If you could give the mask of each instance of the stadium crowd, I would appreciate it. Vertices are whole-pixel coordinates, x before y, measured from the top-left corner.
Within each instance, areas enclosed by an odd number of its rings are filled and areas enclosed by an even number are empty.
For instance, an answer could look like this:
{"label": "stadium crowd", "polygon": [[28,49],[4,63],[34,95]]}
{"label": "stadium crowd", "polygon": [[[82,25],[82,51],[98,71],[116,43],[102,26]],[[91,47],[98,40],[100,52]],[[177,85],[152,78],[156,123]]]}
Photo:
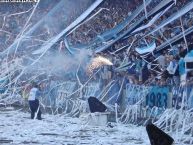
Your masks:
{"label": "stadium crowd", "polygon": [[[119,84],[121,84],[121,78],[125,78],[127,82],[136,84],[153,85],[179,85],[187,81],[187,83],[193,83],[193,74],[191,70],[187,71],[184,60],[185,56],[189,53],[192,53],[193,45],[193,35],[188,36],[174,44],[170,44],[170,46],[165,49],[155,52],[148,53],[148,57],[144,57],[134,50],[137,48],[147,43],[149,44],[153,41],[155,41],[157,47],[166,42],[170,39],[186,30],[192,26],[193,26],[193,11],[188,12],[187,14],[169,24],[158,31],[145,37],[143,40],[137,39],[143,34],[147,34],[154,28],[188,3],[186,0],[178,0],[174,6],[156,21],[156,23],[150,27],[140,32],[140,34],[129,37],[121,41],[118,41],[103,52],[97,53],[109,59],[113,62],[114,66],[103,66],[100,71],[99,77],[103,80],[104,86],[112,80],[118,80]],[[143,0],[131,0],[133,1],[125,0],[105,0],[92,14],[98,13],[95,16],[81,25],[68,36],[68,40],[71,46],[82,44],[87,44],[93,40],[102,33],[114,27],[124,20],[128,15],[132,15],[132,13],[138,6],[143,4]],[[1,52],[9,47],[14,41],[22,29],[34,5],[34,3],[27,4],[7,5],[5,7],[1,7],[0,22],[1,29],[0,30],[0,50]],[[31,21],[34,25],[40,18],[51,10],[59,1],[59,0],[43,5],[37,9],[35,15]],[[46,27],[40,32],[45,36],[39,36],[35,39],[40,39],[45,42],[45,41],[58,33],[55,33],[61,31],[64,26],[57,25],[58,29],[53,31],[54,27]],[[145,15],[143,10],[123,31],[129,28],[143,16]],[[149,11],[162,0],[155,0],[147,7],[147,11]],[[62,14],[57,13],[57,21],[64,18]],[[121,48],[129,44],[133,46],[126,49],[118,50]],[[76,11],[71,14],[72,19],[74,19]],[[13,11],[9,13],[5,13],[8,8]],[[29,11],[24,13],[13,15],[15,13],[23,12],[25,11]],[[10,56],[10,63],[11,61],[14,56]],[[57,76],[51,78],[57,80]],[[95,76],[94,80],[99,80]],[[192,68],[192,64],[190,64],[190,68]],[[26,78],[29,76],[25,76],[22,78]],[[15,59],[14,62],[19,60]],[[34,43],[38,43],[35,40]],[[20,57],[19,53],[17,57]]]}
{"label": "stadium crowd", "polygon": [[[187,83],[192,83],[192,64],[189,64],[190,69],[187,71],[186,64],[184,61],[185,56],[190,53],[193,48],[192,42],[193,36],[191,35],[187,36],[183,39],[174,44],[170,44],[170,46],[164,49],[154,53],[154,52],[151,53],[145,58],[135,51],[135,48],[150,42],[155,41],[157,47],[159,47],[162,43],[166,42],[175,36],[176,36],[189,28],[193,25],[193,12],[192,10],[185,15],[162,28],[158,31],[145,37],[145,41],[138,41],[132,45],[129,51],[119,51],[117,50],[131,43],[137,39],[137,37],[130,37],[120,42],[121,41],[116,42],[115,44],[108,48],[108,50],[99,54],[109,58],[113,62],[114,66],[113,67],[107,66],[103,66],[101,76],[103,80],[109,80],[104,82],[110,82],[110,80],[114,79],[121,77],[126,77],[127,81],[131,83],[139,84],[152,85],[178,85],[182,84],[187,81]],[[102,33],[114,27],[126,18],[126,16],[131,14],[137,7],[143,3],[143,1],[137,0],[129,1],[125,0],[121,1],[116,0],[112,3],[108,0],[106,0],[99,8],[94,11],[96,12],[103,8],[103,11],[93,18],[79,27],[69,36],[69,40],[72,45],[81,44],[87,44]],[[139,35],[143,34],[147,34],[154,28],[171,16],[172,14],[177,13],[179,9],[186,5],[189,1],[180,0],[162,16],[156,21],[154,25],[142,31]],[[162,1],[160,0],[155,0],[147,7],[147,11],[151,11],[152,7]],[[137,22],[146,13],[142,12],[139,16],[132,21]],[[132,23],[126,27],[132,27]],[[125,63],[127,67],[122,68]]]}

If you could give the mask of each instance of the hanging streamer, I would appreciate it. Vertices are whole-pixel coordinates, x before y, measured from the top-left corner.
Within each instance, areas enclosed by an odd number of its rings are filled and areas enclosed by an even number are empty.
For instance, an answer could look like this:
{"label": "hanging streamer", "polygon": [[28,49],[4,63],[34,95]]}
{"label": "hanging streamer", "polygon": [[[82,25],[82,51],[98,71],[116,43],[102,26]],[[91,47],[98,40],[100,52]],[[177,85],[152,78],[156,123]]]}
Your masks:
{"label": "hanging streamer", "polygon": [[138,28],[133,32],[131,33],[136,33],[137,32],[145,29],[148,28],[154,24],[159,18],[165,14],[165,12],[167,12],[173,5],[172,3],[171,5],[161,12],[156,15],[150,20],[148,24],[145,25]]}
{"label": "hanging streamer", "polygon": [[188,46],[185,34],[182,20],[182,17],[180,17],[181,28],[182,30],[183,36],[185,43],[187,51],[188,51]]}
{"label": "hanging streamer", "polygon": [[176,13],[175,13],[169,17],[169,18],[164,21],[157,27],[149,33],[146,35],[144,36],[147,36],[151,34],[152,34],[158,30],[159,30],[168,24],[172,22],[182,16],[188,12],[193,9],[193,2],[190,2],[187,4],[181,9]]}
{"label": "hanging streamer", "polygon": [[[118,36],[113,40],[109,43],[107,45],[101,46],[95,49],[96,54],[97,53],[103,51],[112,45],[119,40],[123,38],[134,31],[137,27],[138,29],[138,26],[142,24],[145,19],[145,17],[142,18],[131,27],[122,34]],[[169,3],[170,6],[170,3],[173,3],[173,0],[163,0],[162,2],[151,11],[148,13],[148,17],[152,16],[160,12],[160,10],[165,9],[165,5],[166,7]],[[148,5],[146,1],[146,6]]]}
{"label": "hanging streamer", "polygon": [[[183,38],[183,32],[181,32],[181,33],[168,40],[168,41],[163,43],[155,49],[157,50],[158,51],[159,51],[167,47],[169,46],[167,45],[174,43]],[[184,36],[191,34],[193,31],[193,26],[189,28],[184,31]]]}
{"label": "hanging streamer", "polygon": [[[67,27],[57,35],[56,36],[51,38],[46,42],[43,45],[40,49],[45,50],[42,52],[45,52],[50,48],[63,36],[68,32],[75,27],[87,17],[100,3],[102,3],[103,0],[98,0],[96,1],[83,13],[73,22]],[[3,52],[2,51],[1,56],[5,55],[7,51]],[[31,33],[32,32],[30,28],[30,31],[27,33]],[[35,27],[34,25],[34,30],[39,24]],[[12,47],[11,45],[10,47]],[[14,47],[14,44],[13,45]]]}
{"label": "hanging streamer", "polygon": [[145,0],[143,0],[144,8],[146,19],[148,18],[147,13],[146,4]]}

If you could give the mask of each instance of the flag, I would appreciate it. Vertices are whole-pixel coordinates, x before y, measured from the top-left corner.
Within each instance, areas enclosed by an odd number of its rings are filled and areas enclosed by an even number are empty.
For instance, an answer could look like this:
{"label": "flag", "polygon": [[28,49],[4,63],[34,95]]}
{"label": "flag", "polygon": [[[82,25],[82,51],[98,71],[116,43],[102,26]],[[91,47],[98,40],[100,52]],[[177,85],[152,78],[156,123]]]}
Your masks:
{"label": "flag", "polygon": [[192,70],[193,68],[193,50],[192,50],[185,56],[184,60],[185,62],[185,66],[186,70]]}
{"label": "flag", "polygon": [[143,47],[139,48],[141,47],[135,49],[139,54],[143,54],[153,52],[154,51],[156,47],[156,43],[154,42],[150,44],[147,46]]}

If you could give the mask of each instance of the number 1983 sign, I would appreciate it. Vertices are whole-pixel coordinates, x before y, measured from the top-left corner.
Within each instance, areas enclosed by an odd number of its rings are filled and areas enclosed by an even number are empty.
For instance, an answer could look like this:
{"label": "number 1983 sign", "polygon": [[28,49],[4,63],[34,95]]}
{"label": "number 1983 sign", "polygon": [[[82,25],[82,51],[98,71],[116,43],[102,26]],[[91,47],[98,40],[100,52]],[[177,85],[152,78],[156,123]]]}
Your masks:
{"label": "number 1983 sign", "polygon": [[152,88],[146,97],[146,106],[150,106],[148,107],[153,108],[154,106],[162,108],[165,107],[163,108],[167,108],[167,103],[169,92],[169,88],[167,87],[161,87],[156,86],[152,87]]}

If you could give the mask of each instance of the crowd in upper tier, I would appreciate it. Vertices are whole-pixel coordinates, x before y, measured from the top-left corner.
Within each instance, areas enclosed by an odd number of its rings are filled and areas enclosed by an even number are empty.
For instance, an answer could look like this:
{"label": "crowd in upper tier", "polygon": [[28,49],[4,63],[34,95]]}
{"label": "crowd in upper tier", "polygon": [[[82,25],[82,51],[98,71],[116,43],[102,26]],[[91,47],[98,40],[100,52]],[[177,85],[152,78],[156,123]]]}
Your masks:
{"label": "crowd in upper tier", "polygon": [[[137,36],[129,37],[126,39],[117,42],[105,51],[98,54],[105,56],[113,62],[114,66],[106,66],[102,68],[101,78],[105,80],[109,80],[114,79],[121,77],[126,77],[129,83],[152,85],[178,85],[187,81],[187,83],[192,83],[192,64],[189,62],[188,66],[184,60],[187,54],[191,55],[193,47],[192,43],[193,41],[193,35],[189,35],[177,42],[169,45],[170,46],[159,51],[151,53],[145,58],[134,50],[137,47],[143,46],[145,44],[151,44],[151,42],[155,42],[156,46],[158,47],[163,43],[168,41],[179,34],[185,31],[193,25],[193,12],[192,10],[187,13],[154,33],[147,36],[142,40],[137,40],[140,35],[149,33],[153,29],[157,26],[163,22],[172,15],[178,12],[182,8],[188,4],[188,1],[184,0],[180,0],[174,5],[162,16],[150,27],[140,32]],[[96,37],[101,35],[101,33],[105,32],[114,27],[124,20],[127,16],[132,14],[139,6],[143,4],[143,0],[132,0],[134,1],[122,0],[123,1],[116,0],[112,2],[111,0],[107,0],[99,6],[95,11],[95,14],[102,9],[103,10],[87,22],[83,24],[70,34],[68,38],[70,44],[75,46],[79,44],[89,44],[89,42],[93,41]],[[139,21],[141,17],[145,15],[144,11],[143,11],[129,24],[125,30],[132,26],[135,22]],[[147,7],[147,12],[151,11],[161,0],[157,0],[150,3]],[[132,45],[129,51],[127,50],[128,46],[121,51],[117,51],[128,44],[133,44]],[[123,64],[128,64],[127,67],[122,68]],[[135,40],[135,43],[131,43]]]}
{"label": "crowd in upper tier", "polygon": [[[128,82],[136,84],[155,85],[164,85],[173,84],[178,85],[183,82],[192,83],[193,79],[192,66],[191,62],[187,65],[184,59],[187,55],[191,56],[193,45],[192,46],[193,39],[193,35],[188,35],[176,43],[172,44],[168,47],[154,53],[155,52],[150,53],[148,57],[144,57],[137,52],[134,48],[143,46],[154,41],[157,47],[166,42],[169,42],[170,39],[193,26],[193,12],[192,10],[154,33],[146,36],[143,40],[139,39],[142,34],[146,34],[168,18],[173,14],[178,12],[182,8],[187,5],[189,1],[185,0],[178,0],[176,4],[174,5],[150,27],[142,31],[138,34],[120,41],[118,41],[104,51],[97,54],[106,57],[112,61],[114,65],[112,66],[103,66],[100,71],[99,77],[107,84],[111,80],[125,77]],[[67,38],[68,41],[71,46],[75,46],[83,44],[87,45],[102,34],[118,25],[136,10],[141,5],[143,5],[143,0],[112,0],[104,0],[91,14],[91,19],[82,24],[75,30],[70,33]],[[2,52],[10,46],[17,38],[33,10],[36,3],[22,3],[15,4],[3,3],[4,6],[0,6],[0,52]],[[36,37],[30,39],[31,41],[27,46],[23,45],[28,50],[38,43],[42,44],[60,32],[74,20],[77,18],[77,12],[85,11],[86,4],[79,10],[74,10],[70,14],[70,18],[65,24],[59,23],[54,26],[44,23],[44,27],[37,31],[36,32]],[[38,6],[29,24],[34,25],[50,12],[50,11],[54,9],[60,1],[59,0],[51,1],[45,2]],[[58,11],[52,16],[57,16],[53,23],[62,22],[65,18],[62,12]],[[122,31],[126,30],[141,19],[145,14],[144,10]],[[154,0],[146,8],[148,13],[150,11],[163,0]],[[15,57],[20,57],[20,53],[16,55],[10,55],[8,61],[13,62],[12,59],[19,60]],[[128,45],[125,49],[118,51],[121,48],[129,44],[133,44],[130,48]],[[148,23],[144,20],[144,24]],[[34,40],[38,38],[38,42]],[[25,51],[21,51],[21,53],[25,53]],[[3,64],[2,67],[7,68]],[[56,43],[60,44],[60,41]]]}

